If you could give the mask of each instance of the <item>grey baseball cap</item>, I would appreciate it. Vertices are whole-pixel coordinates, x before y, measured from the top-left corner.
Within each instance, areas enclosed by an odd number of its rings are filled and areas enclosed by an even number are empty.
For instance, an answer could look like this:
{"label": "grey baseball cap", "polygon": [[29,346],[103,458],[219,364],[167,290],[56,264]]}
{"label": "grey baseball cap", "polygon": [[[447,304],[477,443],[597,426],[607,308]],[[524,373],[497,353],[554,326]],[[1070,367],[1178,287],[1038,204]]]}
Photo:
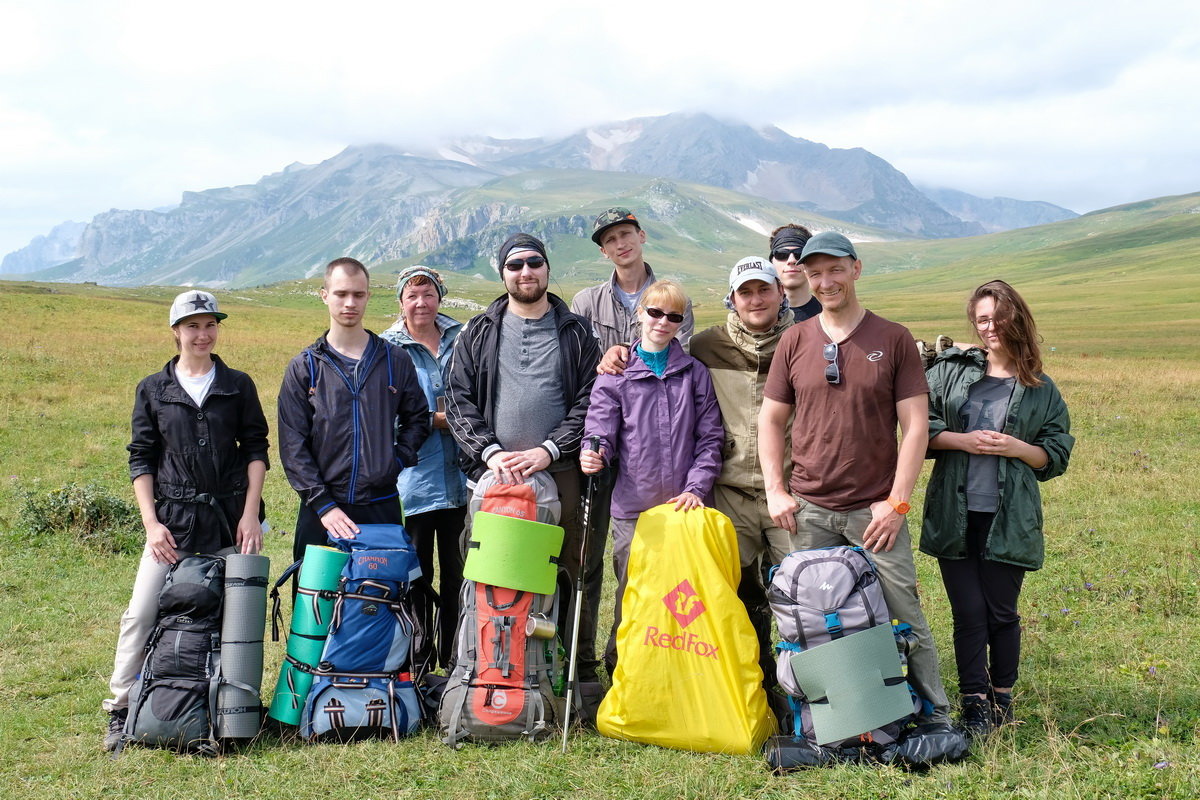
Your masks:
{"label": "grey baseball cap", "polygon": [[215,296],[207,292],[196,290],[192,290],[179,294],[173,301],[170,312],[170,326],[174,326],[187,317],[203,314],[210,314],[221,320],[227,318],[227,314],[220,312]]}
{"label": "grey baseball cap", "polygon": [[800,260],[803,263],[809,256],[817,254],[825,254],[837,257],[848,257],[858,260],[858,256],[854,247],[850,240],[842,234],[830,231],[815,234],[804,246]]}

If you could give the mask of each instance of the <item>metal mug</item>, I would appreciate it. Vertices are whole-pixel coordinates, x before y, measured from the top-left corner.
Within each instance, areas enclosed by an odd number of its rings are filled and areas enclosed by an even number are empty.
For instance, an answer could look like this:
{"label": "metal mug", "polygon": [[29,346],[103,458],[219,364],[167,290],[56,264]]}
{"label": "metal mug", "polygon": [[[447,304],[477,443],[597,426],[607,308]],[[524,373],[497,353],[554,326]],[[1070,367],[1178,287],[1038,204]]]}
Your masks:
{"label": "metal mug", "polygon": [[526,629],[526,636],[532,638],[548,640],[554,638],[557,632],[557,624],[541,614],[530,614],[527,620]]}

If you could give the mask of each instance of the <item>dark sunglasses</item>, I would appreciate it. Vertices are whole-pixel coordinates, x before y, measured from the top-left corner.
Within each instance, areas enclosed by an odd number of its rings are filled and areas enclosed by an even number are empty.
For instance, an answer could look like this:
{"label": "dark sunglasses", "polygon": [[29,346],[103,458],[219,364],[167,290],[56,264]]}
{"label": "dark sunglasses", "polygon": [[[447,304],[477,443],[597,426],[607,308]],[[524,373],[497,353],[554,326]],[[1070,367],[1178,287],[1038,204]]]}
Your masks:
{"label": "dark sunglasses", "polygon": [[825,378],[829,384],[834,385],[840,384],[841,380],[840,369],[837,362],[839,352],[837,343],[831,342],[823,346],[823,356],[825,360],[829,362],[826,367],[824,374]]}
{"label": "dark sunglasses", "polygon": [[649,316],[655,319],[660,319],[664,317],[671,323],[679,324],[684,321],[684,315],[679,313],[667,312],[657,308],[651,307],[644,307],[644,309]]}
{"label": "dark sunglasses", "polygon": [[802,249],[793,249],[791,250],[778,250],[771,253],[772,260],[787,261],[789,257],[794,257],[798,262],[802,253]]}
{"label": "dark sunglasses", "polygon": [[505,263],[504,268],[510,271],[516,272],[522,270],[526,265],[533,269],[537,269],[547,264],[547,259],[540,256],[534,256],[523,259],[514,259]]}

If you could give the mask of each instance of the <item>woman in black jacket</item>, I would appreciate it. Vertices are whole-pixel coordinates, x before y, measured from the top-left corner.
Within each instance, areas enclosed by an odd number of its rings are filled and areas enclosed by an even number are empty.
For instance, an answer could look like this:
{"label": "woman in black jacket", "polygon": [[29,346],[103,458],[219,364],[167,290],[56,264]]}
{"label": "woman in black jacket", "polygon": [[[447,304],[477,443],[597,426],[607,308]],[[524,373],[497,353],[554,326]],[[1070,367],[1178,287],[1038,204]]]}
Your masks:
{"label": "woman in black jacket", "polygon": [[261,497],[267,464],[268,429],[254,383],[245,373],[228,368],[214,352],[224,314],[220,312],[214,295],[201,291],[189,291],[175,297],[169,317],[178,353],[162,370],[142,380],[137,387],[132,417],[132,439],[128,446],[130,475],[147,538],[130,601],[121,622],[110,688],[112,696],[102,704],[110,716],[104,748],[113,750],[119,742],[128,707],[129,693],[141,663],[144,648],[156,621],[158,595],[170,566],[189,553],[257,553],[261,549],[263,512]]}

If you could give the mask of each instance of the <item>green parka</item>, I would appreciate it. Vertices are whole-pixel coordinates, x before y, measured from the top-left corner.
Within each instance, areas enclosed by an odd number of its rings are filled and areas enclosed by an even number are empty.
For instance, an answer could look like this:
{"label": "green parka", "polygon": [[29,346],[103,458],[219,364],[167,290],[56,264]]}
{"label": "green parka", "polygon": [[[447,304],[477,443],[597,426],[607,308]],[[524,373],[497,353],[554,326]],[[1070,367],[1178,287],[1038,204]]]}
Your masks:
{"label": "green parka", "polygon": [[[1017,458],[1000,457],[999,469],[999,505],[987,537],[984,558],[1033,570],[1041,567],[1044,559],[1043,516],[1038,482],[1057,477],[1066,470],[1075,439],[1071,436],[1068,410],[1055,384],[1044,374],[1042,386],[1030,388],[1015,383],[1002,432],[1044,449],[1049,459],[1043,467],[1035,470]],[[966,541],[967,510],[966,489],[969,454],[962,450],[929,450],[927,455],[936,461],[926,492],[920,551],[944,559],[962,559],[968,557]],[[962,413],[970,387],[986,374],[986,354],[983,350],[951,348],[943,352],[926,374],[930,386],[929,439],[945,431],[965,433]]]}

